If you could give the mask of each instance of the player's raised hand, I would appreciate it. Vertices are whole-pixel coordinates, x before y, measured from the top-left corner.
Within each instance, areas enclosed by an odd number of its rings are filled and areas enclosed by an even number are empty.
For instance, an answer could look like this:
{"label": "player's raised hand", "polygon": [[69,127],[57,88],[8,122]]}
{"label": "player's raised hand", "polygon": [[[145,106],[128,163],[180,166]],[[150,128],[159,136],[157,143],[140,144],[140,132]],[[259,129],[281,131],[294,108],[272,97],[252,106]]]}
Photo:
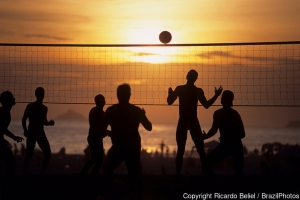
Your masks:
{"label": "player's raised hand", "polygon": [[170,87],[169,86],[168,93],[168,94],[172,94],[174,92],[172,88]]}
{"label": "player's raised hand", "polygon": [[215,95],[218,96],[222,93],[223,89],[221,85],[218,90],[215,86]]}
{"label": "player's raised hand", "polygon": [[51,126],[53,126],[55,123],[55,121],[51,119],[48,124]]}

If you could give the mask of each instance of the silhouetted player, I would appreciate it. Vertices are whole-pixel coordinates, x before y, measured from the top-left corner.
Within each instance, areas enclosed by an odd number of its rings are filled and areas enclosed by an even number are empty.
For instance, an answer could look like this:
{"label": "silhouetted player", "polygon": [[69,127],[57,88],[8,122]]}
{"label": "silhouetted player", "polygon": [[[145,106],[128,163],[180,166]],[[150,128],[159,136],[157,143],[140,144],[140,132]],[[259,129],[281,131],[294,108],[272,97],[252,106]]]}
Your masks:
{"label": "silhouetted player", "polygon": [[[89,134],[87,138],[87,139],[89,146],[91,158],[90,159],[84,166],[81,172],[81,176],[82,175],[90,168],[94,165],[91,174],[95,176],[98,172],[103,162],[104,151],[103,146],[103,137],[100,133],[100,126],[104,116],[104,113],[103,108],[105,104],[105,99],[103,95],[99,94],[100,95],[95,96],[95,101],[96,107],[95,107],[90,110],[89,117],[89,125],[90,123]],[[106,132],[109,133],[109,131]]]}
{"label": "silhouetted player", "polygon": [[234,93],[228,90],[225,90],[222,95],[221,100],[222,108],[214,112],[213,119],[213,123],[211,128],[207,134],[203,131],[204,135],[203,134],[204,139],[209,138],[216,134],[219,128],[220,134],[220,142],[215,149],[210,152],[204,164],[204,169],[207,170],[208,174],[213,174],[212,167],[228,156],[233,156],[233,163],[234,173],[237,175],[242,175],[243,173],[244,158],[243,153],[243,145],[241,139],[245,137],[245,132],[243,123],[241,118],[238,112],[230,107],[233,107]]}
{"label": "silhouetted player", "polygon": [[[43,153],[44,157],[42,164],[41,171],[40,169],[40,174],[44,174],[51,157],[51,151],[49,143],[44,131],[44,126],[52,126],[55,124],[54,120],[47,121],[47,114],[48,110],[47,106],[43,105],[43,101],[45,93],[44,89],[42,87],[38,87],[35,91],[36,101],[27,105],[22,120],[22,125],[24,132],[24,136],[27,137],[26,142],[26,157],[24,163],[24,174],[28,173],[29,164],[31,159],[33,155],[36,142],[37,142]],[[29,120],[28,130],[26,124],[26,123],[27,117]]]}
{"label": "silhouetted player", "polygon": [[111,136],[112,146],[108,152],[104,165],[104,174],[111,182],[112,180],[113,171],[118,167],[121,162],[125,161],[129,175],[134,185],[137,196],[139,192],[138,188],[140,183],[139,176],[140,153],[141,151],[141,138],[138,131],[139,124],[141,123],[146,130],[151,131],[153,126],[146,116],[145,110],[138,107],[129,103],[129,101],[131,94],[131,87],[127,84],[123,84],[117,87],[117,95],[119,103],[111,106],[107,108],[101,129],[103,134],[109,124],[111,127]]}
{"label": "silhouetted player", "polygon": [[176,139],[178,148],[176,158],[176,172],[177,176],[180,176],[181,168],[182,170],[183,157],[185,150],[185,146],[187,138],[187,131],[190,130],[191,137],[195,144],[198,153],[199,153],[202,164],[206,157],[204,149],[204,141],[203,141],[201,128],[197,116],[197,105],[199,100],[203,107],[207,109],[211,106],[222,92],[222,88],[221,85],[218,91],[215,87],[215,94],[208,102],[202,89],[195,86],[194,84],[198,77],[198,73],[194,70],[190,70],[186,77],[187,83],[184,85],[177,86],[174,92],[171,87],[169,88],[167,101],[169,105],[172,105],[179,96],[179,119],[176,132]]}
{"label": "silhouetted player", "polygon": [[8,141],[4,139],[4,135],[8,136],[9,137],[15,141],[20,142],[24,139],[21,137],[16,136],[8,130],[8,127],[11,121],[11,116],[10,112],[12,107],[16,104],[12,93],[8,91],[6,91],[1,93],[0,100],[2,106],[0,109],[0,160],[2,160],[6,162],[9,175],[13,175],[15,172],[15,168],[16,162],[11,150],[10,149],[10,145]]}

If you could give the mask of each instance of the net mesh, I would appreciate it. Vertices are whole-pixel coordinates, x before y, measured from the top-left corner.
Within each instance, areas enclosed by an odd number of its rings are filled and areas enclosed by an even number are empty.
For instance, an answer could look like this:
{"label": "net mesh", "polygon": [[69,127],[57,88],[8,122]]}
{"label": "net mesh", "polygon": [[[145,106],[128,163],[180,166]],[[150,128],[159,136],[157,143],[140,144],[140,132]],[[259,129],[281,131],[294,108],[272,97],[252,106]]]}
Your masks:
{"label": "net mesh", "polygon": [[[4,44],[0,44],[0,91],[9,90],[14,94],[17,102],[27,103],[35,100],[34,91],[37,87],[44,87],[46,92],[45,102],[63,104],[89,104],[94,103],[94,96],[101,93],[105,96],[107,104],[117,104],[116,89],[119,84],[129,83],[132,91],[131,102],[138,105],[167,105],[168,88],[186,84],[186,73],[191,69],[195,69],[199,75],[195,85],[203,89],[207,99],[211,98],[214,94],[215,87],[222,85],[225,90],[232,90],[235,94],[234,104],[238,106],[300,106],[300,42],[275,42],[273,43],[236,43],[220,44],[142,45],[65,45]],[[214,105],[220,105],[220,101],[216,101]]]}

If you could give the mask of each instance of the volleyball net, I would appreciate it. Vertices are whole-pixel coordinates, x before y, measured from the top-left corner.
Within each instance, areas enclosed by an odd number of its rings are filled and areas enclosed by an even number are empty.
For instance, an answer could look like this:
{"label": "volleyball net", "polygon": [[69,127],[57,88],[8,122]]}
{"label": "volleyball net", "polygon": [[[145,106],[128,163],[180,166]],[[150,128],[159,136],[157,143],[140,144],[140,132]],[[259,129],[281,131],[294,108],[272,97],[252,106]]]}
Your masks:
{"label": "volleyball net", "polygon": [[[0,91],[10,90],[14,95],[17,102],[27,103],[35,100],[34,92],[37,87],[44,87],[46,92],[44,101],[48,103],[67,104],[94,104],[94,96],[101,93],[105,96],[107,104],[117,103],[116,92],[117,86],[123,83],[129,83],[132,91],[131,103],[139,105],[167,105],[168,88],[186,84],[186,73],[191,69],[195,69],[199,75],[195,85],[203,89],[207,99],[211,98],[214,94],[215,87],[223,86],[224,90],[232,90],[235,95],[234,105],[239,106],[300,106],[300,41],[293,42],[230,43],[212,44],[179,44],[157,45],[98,45],[54,44],[0,44]],[[220,105],[220,101],[216,101],[214,105]]]}

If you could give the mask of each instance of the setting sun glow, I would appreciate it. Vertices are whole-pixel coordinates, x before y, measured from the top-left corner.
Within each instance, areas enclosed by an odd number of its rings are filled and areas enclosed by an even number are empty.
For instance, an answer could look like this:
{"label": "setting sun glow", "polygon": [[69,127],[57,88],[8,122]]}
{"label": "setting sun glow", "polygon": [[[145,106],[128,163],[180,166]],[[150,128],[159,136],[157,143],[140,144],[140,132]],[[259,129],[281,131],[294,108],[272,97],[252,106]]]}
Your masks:
{"label": "setting sun glow", "polygon": [[172,47],[167,48],[165,47],[129,47],[131,48],[127,48],[133,53],[129,56],[129,60],[131,61],[140,62],[153,63],[151,64],[165,63],[170,62],[172,57],[176,55],[176,48]]}

